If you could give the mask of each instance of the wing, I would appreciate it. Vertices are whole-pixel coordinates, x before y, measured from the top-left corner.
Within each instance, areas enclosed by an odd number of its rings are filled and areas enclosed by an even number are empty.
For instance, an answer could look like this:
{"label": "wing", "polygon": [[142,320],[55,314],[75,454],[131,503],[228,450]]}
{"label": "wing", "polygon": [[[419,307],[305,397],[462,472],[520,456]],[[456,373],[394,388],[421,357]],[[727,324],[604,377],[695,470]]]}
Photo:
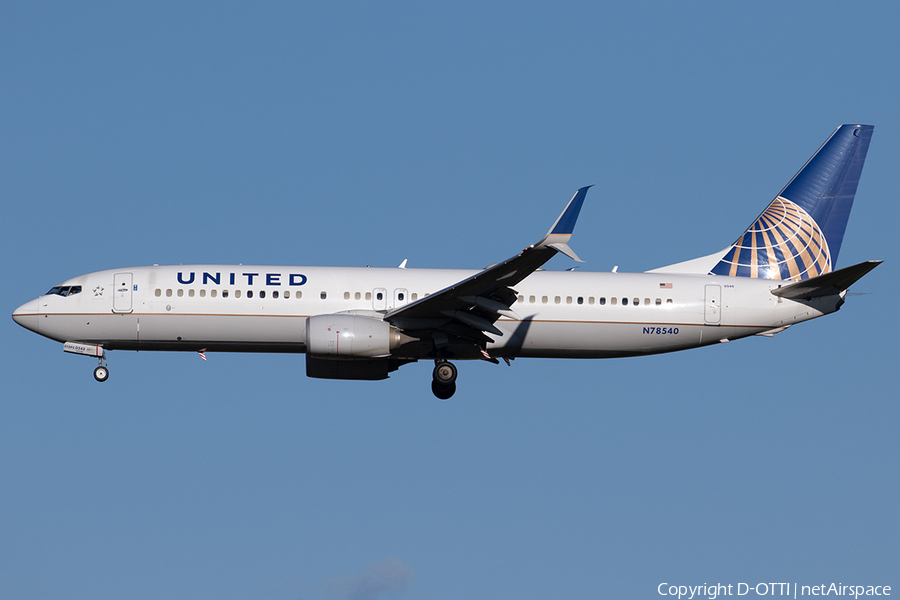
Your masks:
{"label": "wing", "polygon": [[500,316],[519,318],[510,308],[517,298],[513,287],[538,269],[559,251],[580,262],[568,244],[587,192],[591,185],[578,190],[543,239],[517,255],[417,301],[389,312],[383,318],[414,337],[433,337],[438,350],[458,338],[481,345],[494,340],[485,334],[504,335],[494,324]]}

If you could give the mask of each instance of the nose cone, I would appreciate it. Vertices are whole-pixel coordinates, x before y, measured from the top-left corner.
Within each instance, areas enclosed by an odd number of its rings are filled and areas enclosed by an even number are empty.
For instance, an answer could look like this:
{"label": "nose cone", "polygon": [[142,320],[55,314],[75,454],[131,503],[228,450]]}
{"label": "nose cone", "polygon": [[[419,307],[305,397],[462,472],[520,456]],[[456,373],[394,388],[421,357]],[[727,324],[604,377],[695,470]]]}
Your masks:
{"label": "nose cone", "polygon": [[34,299],[17,308],[12,315],[14,321],[29,330],[37,332],[39,323],[38,316],[38,311],[39,303],[38,299]]}

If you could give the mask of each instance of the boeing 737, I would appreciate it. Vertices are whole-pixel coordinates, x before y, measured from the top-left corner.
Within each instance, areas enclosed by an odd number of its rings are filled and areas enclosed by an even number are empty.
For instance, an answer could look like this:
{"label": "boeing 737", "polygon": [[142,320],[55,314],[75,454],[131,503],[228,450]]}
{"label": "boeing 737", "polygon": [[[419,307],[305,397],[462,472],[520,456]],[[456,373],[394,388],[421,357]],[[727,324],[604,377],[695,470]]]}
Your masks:
{"label": "boeing 737", "polygon": [[450,398],[456,390],[457,368],[450,360],[510,361],[517,358],[607,358],[657,354],[716,344],[754,335],[772,336],[795,324],[835,312],[844,304],[847,289],[882,261],[870,261],[834,270],[874,127],[845,125],[838,128],[759,216],[733,244],[714,254],[642,273],[546,271],[540,268],[558,252],[580,261],[568,244],[589,187],[579,188],[544,238],[509,259],[479,271],[407,268],[376,268],[197,265],[135,267],[100,271],[69,279],[16,309],[12,317],[21,326],[63,344],[64,351],[98,358],[94,376],[98,382],[109,378],[106,350],[211,352],[264,352],[305,353],[308,377],[333,379],[382,380],[405,363],[434,360],[432,391],[440,399]]}

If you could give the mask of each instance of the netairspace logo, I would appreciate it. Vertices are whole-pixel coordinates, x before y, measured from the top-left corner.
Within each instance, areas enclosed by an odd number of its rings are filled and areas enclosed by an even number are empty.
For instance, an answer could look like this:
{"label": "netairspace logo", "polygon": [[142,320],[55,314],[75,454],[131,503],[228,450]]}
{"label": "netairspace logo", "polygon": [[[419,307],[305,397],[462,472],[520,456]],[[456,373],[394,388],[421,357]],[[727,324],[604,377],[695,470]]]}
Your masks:
{"label": "netairspace logo", "polygon": [[674,585],[665,582],[660,584],[657,589],[659,595],[676,597],[680,600],[684,599],[705,598],[713,600],[721,596],[745,596],[752,593],[757,596],[786,596],[796,598],[803,596],[839,596],[852,597],[856,599],[862,596],[891,596],[891,586],[844,585],[840,583],[813,585],[800,585],[796,583],[758,583],[754,585],[745,583],[727,584]]}

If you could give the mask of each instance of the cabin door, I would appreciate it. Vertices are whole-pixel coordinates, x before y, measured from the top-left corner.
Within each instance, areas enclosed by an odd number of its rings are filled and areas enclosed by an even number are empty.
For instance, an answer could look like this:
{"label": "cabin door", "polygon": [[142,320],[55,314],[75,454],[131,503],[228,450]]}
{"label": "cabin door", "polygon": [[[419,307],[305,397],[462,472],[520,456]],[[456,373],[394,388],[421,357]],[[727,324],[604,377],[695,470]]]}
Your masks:
{"label": "cabin door", "polygon": [[710,325],[719,325],[721,321],[721,285],[705,285],[705,324]]}
{"label": "cabin door", "polygon": [[114,277],[114,285],[113,312],[122,313],[129,313],[132,311],[133,293],[133,273],[116,273]]}

